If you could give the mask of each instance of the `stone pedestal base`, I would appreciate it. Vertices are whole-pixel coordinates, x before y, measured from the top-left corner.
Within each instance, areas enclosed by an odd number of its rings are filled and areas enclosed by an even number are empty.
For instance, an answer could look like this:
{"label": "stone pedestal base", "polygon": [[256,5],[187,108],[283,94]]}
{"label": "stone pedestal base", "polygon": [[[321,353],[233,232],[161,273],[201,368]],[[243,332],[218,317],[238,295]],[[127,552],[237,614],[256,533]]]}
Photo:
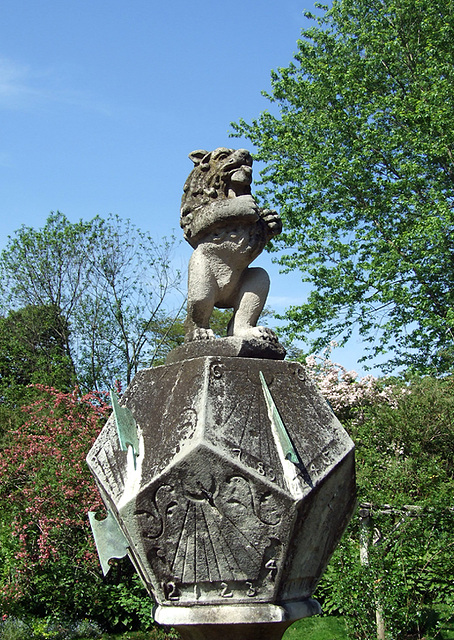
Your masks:
{"label": "stone pedestal base", "polygon": [[293,623],[290,620],[285,622],[275,623],[230,624],[222,625],[203,625],[187,626],[183,627],[179,626],[175,627],[183,640],[280,640],[288,627]]}
{"label": "stone pedestal base", "polygon": [[166,363],[171,364],[194,358],[210,356],[252,358],[276,360],[284,360],[286,353],[285,349],[280,343],[267,340],[249,339],[245,339],[232,336],[220,338],[208,340],[201,340],[185,343],[171,351],[167,356]]}
{"label": "stone pedestal base", "polygon": [[178,630],[183,640],[280,640],[288,627],[295,621],[302,618],[321,613],[320,605],[316,600],[307,599],[300,602],[290,602],[279,605],[271,604],[241,605],[232,605],[184,607],[158,606],[154,611],[154,619],[160,624],[172,626]]}

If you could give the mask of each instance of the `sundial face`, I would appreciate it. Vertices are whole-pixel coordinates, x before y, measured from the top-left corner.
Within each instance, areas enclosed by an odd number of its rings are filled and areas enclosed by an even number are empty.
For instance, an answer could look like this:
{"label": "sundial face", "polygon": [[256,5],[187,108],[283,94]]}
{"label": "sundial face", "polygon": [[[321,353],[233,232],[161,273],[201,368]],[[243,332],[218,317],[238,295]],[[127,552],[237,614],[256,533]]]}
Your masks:
{"label": "sundial face", "polygon": [[273,596],[277,567],[282,555],[282,538],[287,539],[291,523],[292,501],[283,491],[273,491],[269,485],[234,461],[220,460],[217,453],[204,445],[200,445],[137,497],[135,512],[142,535],[142,552],[147,558],[153,575],[161,577],[161,586],[167,599],[182,602],[216,603],[228,598],[233,601],[248,599],[266,601]]}
{"label": "sundial face", "polygon": [[138,455],[120,449],[113,418],[109,419],[87,459],[104,498],[129,543],[129,553],[146,586],[159,604],[179,605],[266,602],[309,598],[352,512],[355,498],[353,444],[299,364],[250,358],[204,357],[139,372],[120,403],[129,409],[137,425],[139,448]]}

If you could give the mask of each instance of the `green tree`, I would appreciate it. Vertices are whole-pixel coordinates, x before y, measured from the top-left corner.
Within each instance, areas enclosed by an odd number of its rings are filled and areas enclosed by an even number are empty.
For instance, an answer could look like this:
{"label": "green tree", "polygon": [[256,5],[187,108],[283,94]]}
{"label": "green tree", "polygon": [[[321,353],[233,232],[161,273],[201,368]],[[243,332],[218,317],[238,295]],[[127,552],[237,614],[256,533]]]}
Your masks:
{"label": "green tree", "polygon": [[181,295],[179,291],[180,274],[171,266],[175,239],[157,241],[130,223],[112,215],[106,220],[99,217],[87,222],[70,223],[64,215],[59,212],[51,214],[42,230],[23,226],[11,237],[0,257],[0,293],[4,309],[17,309],[31,305],[59,309],[54,329],[65,343],[65,352],[74,364],[77,382],[87,389],[101,389],[114,384],[117,379],[127,384],[140,366],[151,366],[157,345],[162,339],[159,323],[173,317],[170,305],[181,306]]}
{"label": "green tree", "polygon": [[0,403],[13,407],[24,404],[28,386],[37,383],[53,386],[65,391],[70,389],[74,383],[74,365],[67,351],[68,331],[58,309],[52,306],[37,306],[29,305],[16,311],[10,311],[6,317],[0,317]]}
{"label": "green tree", "polygon": [[241,120],[233,126],[235,136],[245,136],[257,146],[256,158],[267,163],[262,174],[262,197],[268,205],[279,207],[286,227],[277,245],[288,249],[280,263],[288,270],[299,269],[313,287],[306,304],[287,310],[288,336],[304,339],[308,332],[317,332],[311,348],[320,349],[332,339],[347,341],[356,326],[367,345],[369,358],[384,354],[389,368],[398,365],[411,366],[421,371],[448,371],[454,364],[454,348],[454,3],[450,0],[333,0],[331,8],[318,5],[320,16],[305,15],[315,23],[302,31],[293,63],[272,73],[272,92],[266,95],[272,105],[272,113],[266,111],[250,124]]}
{"label": "green tree", "polygon": [[[326,613],[344,613],[349,631],[349,637],[369,640],[376,635],[376,613],[378,610],[384,623],[385,638],[404,639],[445,637],[437,634],[441,625],[453,620],[454,602],[454,512],[453,508],[454,478],[454,378],[450,376],[438,379],[427,376],[406,381],[395,381],[383,388],[386,393],[374,396],[366,395],[362,406],[352,407],[350,399],[357,394],[353,387],[362,383],[351,381],[347,387],[339,379],[337,398],[344,395],[350,416],[345,425],[356,444],[357,476],[359,509],[334,555],[322,580],[317,594]],[[344,412],[340,402],[337,411]]]}

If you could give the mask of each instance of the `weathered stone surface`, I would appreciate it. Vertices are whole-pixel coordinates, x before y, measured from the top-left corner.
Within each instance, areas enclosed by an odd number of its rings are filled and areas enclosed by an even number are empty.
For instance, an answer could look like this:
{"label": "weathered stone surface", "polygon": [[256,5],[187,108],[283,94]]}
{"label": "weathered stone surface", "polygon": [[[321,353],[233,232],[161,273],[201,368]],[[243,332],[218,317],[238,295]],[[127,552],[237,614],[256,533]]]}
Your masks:
{"label": "weathered stone surface", "polygon": [[247,340],[236,337],[227,337],[208,340],[200,340],[183,344],[170,352],[167,357],[166,363],[170,364],[193,358],[208,356],[238,357],[249,358],[254,357],[258,358],[276,360],[284,360],[286,353],[285,349],[281,344],[276,341],[252,339]]}
{"label": "weathered stone surface", "polygon": [[221,605],[209,605],[202,607],[189,607],[155,606],[153,616],[158,623],[165,625],[180,625],[242,624],[264,624],[289,622],[321,613],[320,605],[317,601],[310,599],[284,605],[280,604],[241,604],[229,606]]}
{"label": "weathered stone surface", "polygon": [[269,604],[227,605],[196,607],[183,607],[159,606],[155,608],[153,615],[156,621],[161,624],[174,626],[179,632],[183,640],[240,640],[280,640],[285,631],[295,620],[321,613],[320,604],[314,600],[309,600],[283,605]]}
{"label": "weathered stone surface", "polygon": [[221,356],[202,357],[143,371],[136,376],[120,402],[131,411],[138,427],[139,455],[120,449],[113,417],[109,420],[86,458],[103,495],[129,543],[131,557],[148,590],[160,605],[176,607],[276,603],[304,600],[311,596],[352,512],[355,498],[353,444],[299,363]]}
{"label": "weathered stone surface", "polygon": [[180,222],[186,239],[194,249],[188,268],[188,297],[185,341],[215,338],[210,328],[210,317],[214,307],[233,309],[233,316],[228,328],[228,335],[265,341],[277,342],[275,334],[267,328],[256,326],[267,297],[269,288],[269,277],[264,269],[248,267],[261,252],[272,237],[280,233],[282,225],[279,215],[274,211],[260,209],[251,194],[252,168],[252,158],[248,150],[219,148],[211,152],[199,150],[189,155],[195,166],[185,183],[182,201]]}

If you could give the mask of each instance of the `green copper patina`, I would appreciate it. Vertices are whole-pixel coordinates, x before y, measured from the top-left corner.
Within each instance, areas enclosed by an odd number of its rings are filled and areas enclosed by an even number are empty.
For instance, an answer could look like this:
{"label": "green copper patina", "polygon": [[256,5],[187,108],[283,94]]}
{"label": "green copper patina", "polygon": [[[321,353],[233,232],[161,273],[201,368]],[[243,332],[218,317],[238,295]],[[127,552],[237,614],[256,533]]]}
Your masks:
{"label": "green copper patina", "polygon": [[139,442],[136,422],[131,412],[128,408],[120,406],[118,397],[115,392],[111,389],[110,394],[120,446],[121,450],[127,451],[128,446],[131,446],[135,457],[139,455]]}
{"label": "green copper patina", "polygon": [[89,512],[88,515],[104,577],[109,572],[110,568],[109,561],[114,558],[124,558],[127,554],[129,544],[112,513],[108,509],[107,516],[104,520],[97,520],[95,512]]}
{"label": "green copper patina", "polygon": [[275,403],[264,377],[263,373],[260,370],[259,375],[261,381],[264,394],[270,417],[275,425],[280,445],[284,454],[284,458],[296,465],[298,465],[300,462],[290,438],[287,430],[283,422]]}

